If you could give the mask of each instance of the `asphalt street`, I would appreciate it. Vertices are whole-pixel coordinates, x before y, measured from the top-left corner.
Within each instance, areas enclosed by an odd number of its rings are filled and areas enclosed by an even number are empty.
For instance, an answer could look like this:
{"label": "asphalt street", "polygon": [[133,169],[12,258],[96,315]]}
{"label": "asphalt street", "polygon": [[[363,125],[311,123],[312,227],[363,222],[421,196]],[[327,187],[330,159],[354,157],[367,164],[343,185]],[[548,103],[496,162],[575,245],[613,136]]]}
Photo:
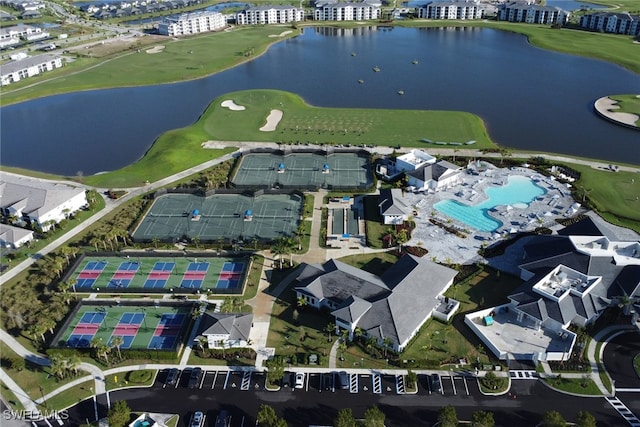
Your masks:
{"label": "asphalt street", "polygon": [[[218,413],[224,409],[231,413],[233,427],[254,426],[259,405],[265,403],[274,407],[279,415],[284,417],[291,426],[330,425],[340,408],[352,408],[355,417],[362,417],[365,410],[375,404],[387,415],[387,427],[414,426],[431,426],[435,423],[439,409],[447,405],[455,406],[460,419],[471,419],[472,413],[478,410],[493,411],[497,426],[536,426],[540,421],[544,413],[550,410],[558,410],[567,420],[574,420],[578,411],[588,411],[596,417],[599,425],[624,425],[624,420],[603,397],[583,398],[558,393],[536,380],[513,380],[510,393],[500,396],[486,396],[480,393],[476,378],[454,374],[441,377],[442,389],[440,393],[432,392],[427,377],[422,375],[418,376],[419,390],[415,395],[399,393],[398,382],[393,375],[359,374],[351,376],[347,389],[340,389],[330,375],[306,374],[303,389],[287,387],[276,392],[264,391],[264,374],[250,374],[208,371],[196,389],[187,388],[189,372],[183,373],[176,387],[164,387],[165,372],[160,373],[156,382],[152,388],[123,390],[110,393],[110,401],[126,400],[134,411],[140,411],[181,414],[180,426],[187,426],[193,411],[205,412],[207,426],[212,426]],[[76,425],[95,418],[94,400],[87,400],[71,409],[69,423]],[[98,399],[98,410],[100,417],[106,414],[106,399],[104,395]]]}
{"label": "asphalt street", "polygon": [[[616,389],[640,389],[640,379],[636,373],[633,366],[633,358],[640,353],[640,335],[637,331],[619,335],[609,341],[605,347],[603,355],[603,361],[609,374],[614,382]],[[640,394],[637,398],[640,399]]]}

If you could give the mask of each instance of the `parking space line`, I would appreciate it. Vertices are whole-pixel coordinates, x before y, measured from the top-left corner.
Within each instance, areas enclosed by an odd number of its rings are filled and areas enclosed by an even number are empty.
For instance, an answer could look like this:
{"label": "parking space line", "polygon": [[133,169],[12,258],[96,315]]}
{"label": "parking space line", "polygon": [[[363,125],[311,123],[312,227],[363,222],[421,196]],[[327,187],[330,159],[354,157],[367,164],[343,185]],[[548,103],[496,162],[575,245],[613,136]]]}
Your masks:
{"label": "parking space line", "polygon": [[227,371],[226,374],[226,376],[223,387],[223,390],[226,390],[227,388],[228,383],[231,371]]}
{"label": "parking space line", "polygon": [[466,394],[468,395],[470,394],[469,391],[466,379],[466,377],[462,376],[464,377],[462,377],[465,388]]}
{"label": "parking space line", "polygon": [[349,376],[350,389],[350,393],[357,393],[358,391],[358,375],[356,374],[350,373]]}
{"label": "parking space line", "polygon": [[214,371],[214,377],[211,388],[213,390],[215,386],[217,380],[218,372],[219,371]]}
{"label": "parking space line", "polygon": [[309,380],[310,374],[305,374],[304,380],[305,382],[305,391],[308,391],[309,385]]}
{"label": "parking space line", "polygon": [[405,394],[404,377],[403,375],[397,375],[395,376],[396,382],[396,393],[399,394]]}
{"label": "parking space line", "polygon": [[204,383],[205,378],[206,380],[206,376],[207,372],[205,370],[204,373],[202,376],[200,383],[198,387],[198,389],[201,389]]}
{"label": "parking space line", "polygon": [[448,377],[451,381],[452,382],[453,394],[456,395],[457,395],[457,392],[454,379],[453,376],[448,376]]}
{"label": "parking space line", "polygon": [[242,380],[241,387],[240,389],[244,391],[249,390],[251,380],[251,376],[252,372],[250,371],[244,371]]}
{"label": "parking space line", "polygon": [[45,423],[49,426],[47,427],[53,427],[51,423],[49,422],[47,418],[44,418]]}
{"label": "parking space line", "polygon": [[374,373],[372,376],[372,383],[373,393],[376,394],[382,394],[381,381],[381,375],[378,373]]}

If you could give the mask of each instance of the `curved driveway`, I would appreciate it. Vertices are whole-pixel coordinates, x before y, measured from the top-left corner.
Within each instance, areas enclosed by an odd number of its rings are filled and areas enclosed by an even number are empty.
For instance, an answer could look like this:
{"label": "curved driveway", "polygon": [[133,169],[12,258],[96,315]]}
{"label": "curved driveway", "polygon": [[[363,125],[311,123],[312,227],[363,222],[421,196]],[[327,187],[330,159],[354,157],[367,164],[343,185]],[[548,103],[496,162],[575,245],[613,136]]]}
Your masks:
{"label": "curved driveway", "polygon": [[622,334],[617,336],[608,342],[604,350],[603,357],[603,362],[609,374],[614,381],[616,390],[625,389],[638,389],[640,392],[640,378],[634,369],[633,364],[634,357],[640,354],[640,334],[636,331]]}

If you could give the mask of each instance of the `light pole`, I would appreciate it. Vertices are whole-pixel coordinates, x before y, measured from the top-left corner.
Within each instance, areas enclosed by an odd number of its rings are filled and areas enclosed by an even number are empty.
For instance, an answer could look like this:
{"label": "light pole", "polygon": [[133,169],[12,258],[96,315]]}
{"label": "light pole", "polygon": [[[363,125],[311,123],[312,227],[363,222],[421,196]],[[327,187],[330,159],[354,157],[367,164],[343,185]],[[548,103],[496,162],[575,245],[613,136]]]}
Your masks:
{"label": "light pole", "polygon": [[38,386],[42,397],[42,403],[45,408],[48,409],[45,397],[43,391],[43,390],[41,386]]}

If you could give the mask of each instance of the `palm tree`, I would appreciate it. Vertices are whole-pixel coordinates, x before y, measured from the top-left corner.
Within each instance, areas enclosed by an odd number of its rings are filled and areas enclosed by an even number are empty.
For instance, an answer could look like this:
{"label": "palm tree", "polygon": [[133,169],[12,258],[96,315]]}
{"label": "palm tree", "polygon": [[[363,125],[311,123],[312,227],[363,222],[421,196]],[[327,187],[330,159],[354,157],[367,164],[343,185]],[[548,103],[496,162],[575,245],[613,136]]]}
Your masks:
{"label": "palm tree", "polygon": [[60,353],[54,353],[50,355],[50,368],[51,374],[60,379],[65,379],[67,372],[67,365],[65,360]]}
{"label": "palm tree", "polygon": [[356,327],[354,331],[354,335],[355,339],[359,339],[363,337],[364,335],[364,330],[360,327]]}
{"label": "palm tree", "polygon": [[300,222],[300,223],[297,228],[295,233],[298,241],[298,251],[301,251],[302,239],[305,233],[305,227],[303,222]]}
{"label": "palm tree", "polygon": [[336,332],[335,331],[336,326],[335,323],[331,322],[326,325],[325,330],[328,334],[328,341],[331,341],[331,335]]}
{"label": "palm tree", "polygon": [[385,336],[383,339],[384,351],[384,355],[386,359],[387,356],[387,350],[391,347],[393,343],[391,339],[389,337]]}
{"label": "palm tree", "polygon": [[119,359],[122,360],[121,351],[121,347],[124,343],[123,337],[121,336],[115,335],[111,340],[111,347],[115,347],[117,349],[118,353]]}
{"label": "palm tree", "polygon": [[299,308],[303,308],[304,307],[308,304],[306,298],[303,296],[301,296],[297,298],[297,305]]}
{"label": "palm tree", "polygon": [[95,251],[98,252],[98,246],[101,242],[101,238],[99,236],[95,235],[93,235],[89,241],[90,244],[95,247]]}

